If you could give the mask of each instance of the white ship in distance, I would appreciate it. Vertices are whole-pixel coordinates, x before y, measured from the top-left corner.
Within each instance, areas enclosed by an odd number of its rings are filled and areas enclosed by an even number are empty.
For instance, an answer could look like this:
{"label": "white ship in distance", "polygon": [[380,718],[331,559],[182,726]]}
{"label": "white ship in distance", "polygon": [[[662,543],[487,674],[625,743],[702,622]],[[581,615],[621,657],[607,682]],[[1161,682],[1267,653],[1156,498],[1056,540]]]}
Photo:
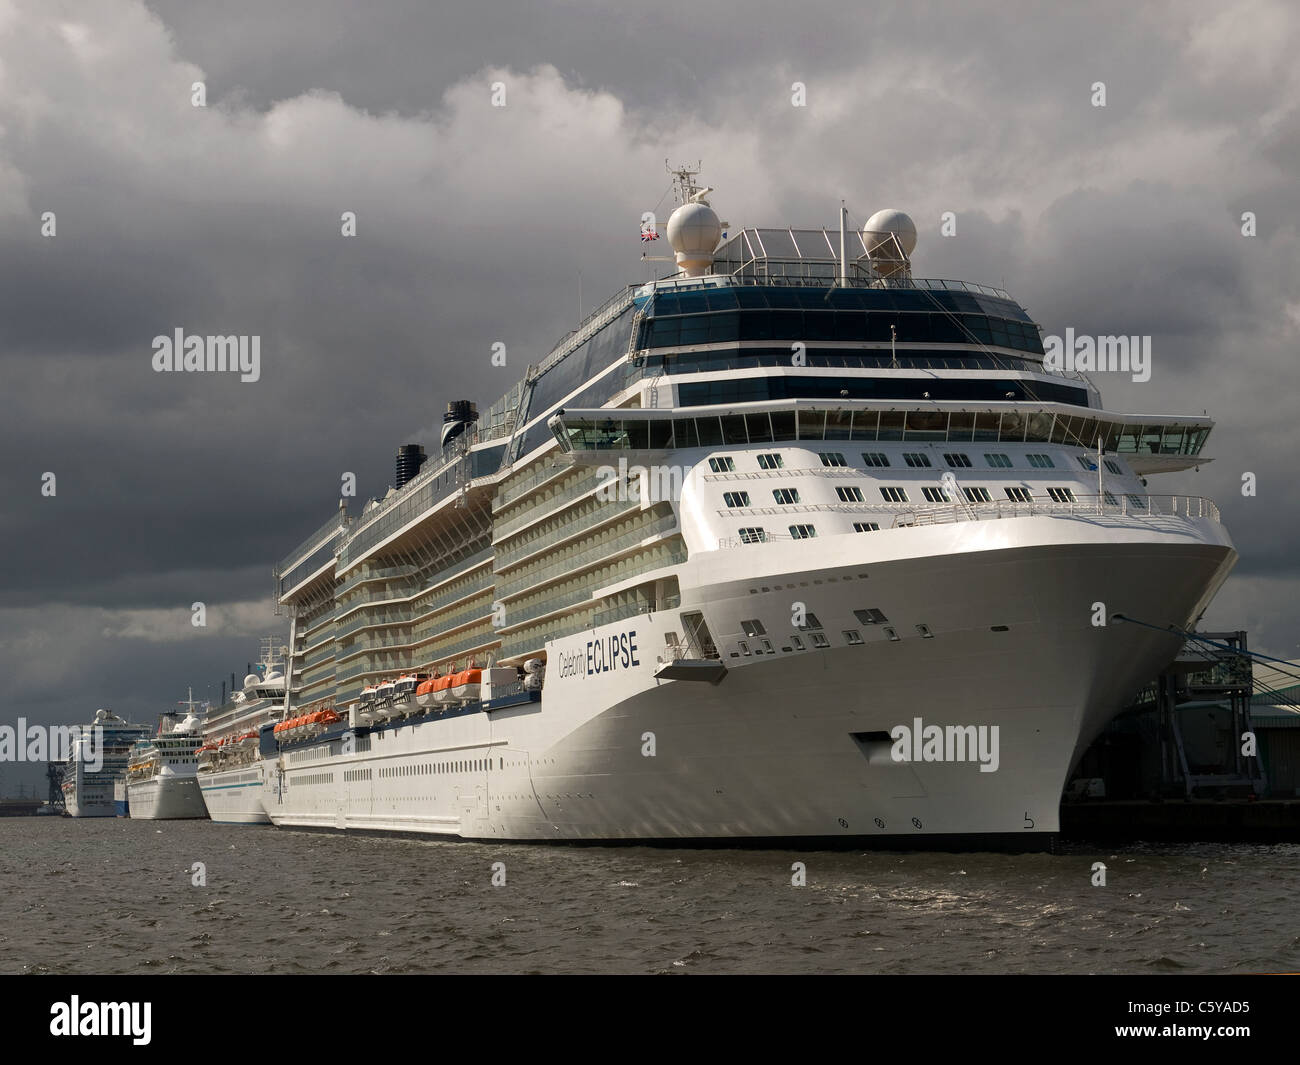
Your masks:
{"label": "white ship in distance", "polygon": [[108,709],[99,709],[89,726],[81,726],[73,742],[70,759],[64,764],[61,782],[65,815],[73,817],[115,817],[118,812],[114,787],[125,777],[130,749],[137,740],[150,732],[148,726],[130,723]]}
{"label": "white ship in distance", "polygon": [[[1039,326],[1007,292],[974,283],[913,277],[916,226],[901,211],[878,212],[860,229],[768,229],[724,230],[693,170],[679,170],[679,206],[665,227],[677,268],[672,276],[619,289],[481,417],[469,401],[450,402],[440,451],[358,516],[335,515],[277,567],[279,601],[292,617],[289,683],[316,716],[293,710],[258,742],[267,770],[265,810],[276,825],[514,840],[869,840],[1043,845],[1059,827],[1059,798],[1072,766],[1114,713],[1177,654],[1179,635],[1106,621],[1115,614],[1184,629],[1196,621],[1237,558],[1212,500],[1149,492],[1147,478],[1204,464],[1209,417],[1110,412],[1087,377],[1046,366]],[[919,733],[900,757],[900,728]],[[997,742],[996,759],[976,757],[986,740]]]}
{"label": "white ship in distance", "polygon": [[287,698],[283,659],[286,650],[275,637],[267,636],[261,640],[261,655],[254,671],[245,676],[242,690],[233,692],[229,702],[209,712],[205,719],[201,744],[195,751],[198,761],[198,781],[209,817],[216,822],[234,824],[270,824],[263,803],[265,765],[259,754],[258,738],[261,727],[273,725],[283,717]]}
{"label": "white ship in distance", "polygon": [[126,777],[126,792],[128,815],[131,819],[155,820],[198,819],[208,817],[197,779],[198,759],[195,751],[201,740],[201,718],[195,713],[191,690],[187,713],[167,712],[160,716],[157,732],[153,737],[142,738],[132,747]]}

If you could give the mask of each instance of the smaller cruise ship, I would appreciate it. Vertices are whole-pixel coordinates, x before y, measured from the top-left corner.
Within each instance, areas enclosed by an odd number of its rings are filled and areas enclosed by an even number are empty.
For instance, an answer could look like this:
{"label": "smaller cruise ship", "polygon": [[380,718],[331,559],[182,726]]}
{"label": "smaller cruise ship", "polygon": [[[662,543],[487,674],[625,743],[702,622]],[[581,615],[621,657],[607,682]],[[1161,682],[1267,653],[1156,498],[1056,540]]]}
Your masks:
{"label": "smaller cruise ship", "polygon": [[99,709],[90,725],[81,727],[72,747],[69,759],[64,765],[60,784],[63,795],[65,815],[72,817],[112,817],[117,815],[114,787],[127,773],[129,750],[138,739],[148,735],[149,727],[131,723],[106,709]]}
{"label": "smaller cruise ship", "polygon": [[243,690],[233,693],[231,700],[209,713],[204,724],[201,745],[196,749],[198,782],[208,815],[215,822],[237,824],[271,824],[263,803],[264,766],[259,754],[259,732],[263,726],[280,722],[285,710],[286,682],[283,667],[284,648],[278,648],[275,637],[263,637],[260,659],[254,671],[245,676]]}
{"label": "smaller cruise ship", "polygon": [[201,741],[201,720],[193,713],[192,692],[188,712],[183,716],[178,712],[168,712],[161,715],[156,736],[140,740],[132,747],[126,777],[126,794],[129,816],[133,819],[204,819],[208,817],[197,777],[198,761],[196,749]]}

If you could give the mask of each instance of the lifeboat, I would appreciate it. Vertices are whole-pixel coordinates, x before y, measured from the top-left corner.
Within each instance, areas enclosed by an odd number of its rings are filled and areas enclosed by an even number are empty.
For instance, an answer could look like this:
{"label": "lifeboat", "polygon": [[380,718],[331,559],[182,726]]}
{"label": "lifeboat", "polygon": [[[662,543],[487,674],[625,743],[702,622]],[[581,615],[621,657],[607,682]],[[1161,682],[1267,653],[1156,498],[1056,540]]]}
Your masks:
{"label": "lifeboat", "polygon": [[241,746],[247,746],[258,741],[258,734],[255,732],[249,732],[240,736],[236,742]]}
{"label": "lifeboat", "polygon": [[409,703],[412,699],[418,686],[427,676],[426,674],[406,674],[399,677],[395,683],[393,697],[396,702]]}
{"label": "lifeboat", "polygon": [[453,698],[458,701],[474,701],[479,698],[481,687],[481,670],[476,668],[465,670],[452,676],[451,693]]}
{"label": "lifeboat", "polygon": [[395,682],[390,680],[382,683],[376,688],[376,702],[381,705],[386,705],[391,703],[395,689]]}
{"label": "lifeboat", "polygon": [[432,692],[435,705],[443,706],[453,702],[451,688],[454,677],[451,673],[446,676],[440,677],[434,680]]}
{"label": "lifeboat", "polygon": [[416,688],[415,693],[416,701],[419,707],[424,708],[430,707],[434,705],[434,685],[439,678],[431,678],[423,680]]}

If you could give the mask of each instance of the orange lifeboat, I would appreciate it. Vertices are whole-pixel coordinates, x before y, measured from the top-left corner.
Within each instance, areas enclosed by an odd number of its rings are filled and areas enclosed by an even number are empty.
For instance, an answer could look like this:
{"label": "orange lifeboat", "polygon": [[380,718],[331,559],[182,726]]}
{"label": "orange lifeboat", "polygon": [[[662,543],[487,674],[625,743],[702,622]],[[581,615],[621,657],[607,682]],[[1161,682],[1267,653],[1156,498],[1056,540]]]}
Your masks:
{"label": "orange lifeboat", "polygon": [[481,669],[474,668],[465,670],[452,676],[451,693],[454,699],[460,701],[473,701],[479,698],[481,687]]}
{"label": "orange lifeboat", "polygon": [[433,700],[436,705],[444,705],[452,701],[451,686],[454,679],[454,673],[436,678],[433,682],[432,690]]}

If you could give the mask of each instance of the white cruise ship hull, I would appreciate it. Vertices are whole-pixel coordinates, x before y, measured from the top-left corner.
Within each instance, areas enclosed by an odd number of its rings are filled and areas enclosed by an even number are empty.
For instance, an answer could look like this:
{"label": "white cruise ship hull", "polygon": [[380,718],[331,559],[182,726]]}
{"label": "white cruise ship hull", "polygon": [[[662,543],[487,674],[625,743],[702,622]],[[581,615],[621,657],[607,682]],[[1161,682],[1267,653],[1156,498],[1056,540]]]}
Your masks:
{"label": "white cruise ship hull", "polygon": [[65,816],[82,818],[116,816],[116,805],[114,795],[114,784],[111,779],[92,784],[87,782],[82,768],[79,764],[75,764],[66,771],[75,775],[63,789]]}
{"label": "white cruise ship hull", "polygon": [[259,762],[238,767],[199,775],[201,793],[209,818],[214,822],[234,824],[269,824],[270,820],[263,805],[263,780],[266,766]]}
{"label": "white cruise ship hull", "polygon": [[162,820],[207,818],[207,812],[197,780],[193,774],[173,775],[164,773],[147,780],[129,782],[127,788],[129,815],[131,819]]}
{"label": "white cruise ship hull", "polygon": [[[1182,637],[1128,624],[1093,625],[1097,611],[1180,628],[1193,621],[1221,585],[1237,556],[1224,529],[1210,518],[1127,524],[1098,518],[1024,517],[870,533],[871,561],[863,560],[863,537],[828,537],[813,550],[797,541],[706,552],[679,568],[683,607],[614,623],[548,643],[548,673],[542,702],[379,729],[349,755],[306,746],[267,761],[265,808],[277,826],[425,833],[505,840],[691,840],[976,837],[1027,840],[1058,831],[1060,796],[1073,764],[1113,715],[1174,657]],[[997,771],[982,772],[976,760],[895,762],[883,737],[919,718],[924,724],[998,729]],[[682,611],[703,610],[727,670],[719,682],[655,679],[668,632],[683,633]],[[794,602],[816,613],[831,646],[790,654]],[[742,654],[732,634],[749,618],[762,619],[774,653]],[[882,610],[899,639],[855,618],[854,610]],[[601,669],[599,646],[618,646],[614,667]],[[848,645],[846,630],[856,630],[863,642]]]}
{"label": "white cruise ship hull", "polygon": [[78,795],[70,796],[65,792],[65,812],[67,816],[80,818],[85,817],[116,817],[116,805],[111,795],[107,799],[95,798],[84,800]]}

